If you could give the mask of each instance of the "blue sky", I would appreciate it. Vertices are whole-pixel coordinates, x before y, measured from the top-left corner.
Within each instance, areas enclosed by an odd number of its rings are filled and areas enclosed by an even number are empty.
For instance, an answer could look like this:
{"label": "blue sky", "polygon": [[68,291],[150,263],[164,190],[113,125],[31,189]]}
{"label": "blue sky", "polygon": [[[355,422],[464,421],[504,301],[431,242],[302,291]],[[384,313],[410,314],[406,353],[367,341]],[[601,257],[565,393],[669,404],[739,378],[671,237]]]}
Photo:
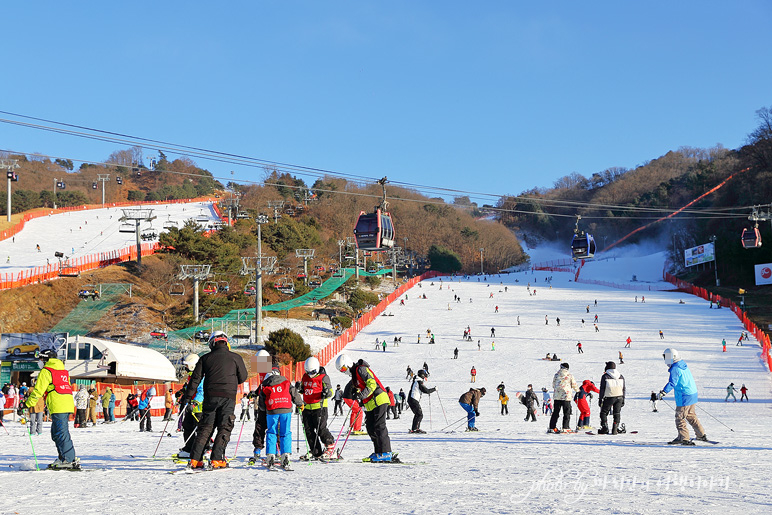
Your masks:
{"label": "blue sky", "polygon": [[[3,41],[0,50],[6,72],[0,84],[0,110],[170,142],[361,176],[501,195],[550,185],[558,178],[573,172],[587,176],[613,166],[634,167],[681,146],[738,148],[757,124],[755,110],[772,106],[772,63],[768,32],[772,19],[772,3],[754,0],[738,2],[527,2],[507,1],[473,2],[353,2],[14,2],[3,6]],[[0,123],[0,148],[97,161],[125,147]],[[264,173],[258,169],[194,159],[218,177],[260,181]]]}

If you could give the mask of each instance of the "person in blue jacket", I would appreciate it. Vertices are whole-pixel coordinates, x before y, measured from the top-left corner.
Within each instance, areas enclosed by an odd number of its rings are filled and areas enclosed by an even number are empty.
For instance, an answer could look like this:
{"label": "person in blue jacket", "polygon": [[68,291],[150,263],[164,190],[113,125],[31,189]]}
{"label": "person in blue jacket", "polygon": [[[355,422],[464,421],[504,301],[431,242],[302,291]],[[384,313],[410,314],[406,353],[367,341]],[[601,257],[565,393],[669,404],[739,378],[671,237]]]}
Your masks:
{"label": "person in blue jacket", "polygon": [[696,414],[696,405],[698,401],[698,395],[695,381],[686,363],[680,357],[676,349],[667,348],[663,354],[664,359],[669,368],[669,381],[659,393],[658,398],[662,399],[673,389],[677,408],[675,412],[675,420],[679,436],[668,444],[695,445],[690,439],[690,434],[688,429],[687,422],[691,425],[695,432],[697,440],[706,441],[708,440],[704,430]]}
{"label": "person in blue jacket", "polygon": [[152,425],[150,411],[150,403],[152,399],[156,394],[156,390],[154,386],[149,386],[140,396],[140,400],[138,406],[140,416],[139,427],[140,432],[144,431],[151,432],[152,430]]}

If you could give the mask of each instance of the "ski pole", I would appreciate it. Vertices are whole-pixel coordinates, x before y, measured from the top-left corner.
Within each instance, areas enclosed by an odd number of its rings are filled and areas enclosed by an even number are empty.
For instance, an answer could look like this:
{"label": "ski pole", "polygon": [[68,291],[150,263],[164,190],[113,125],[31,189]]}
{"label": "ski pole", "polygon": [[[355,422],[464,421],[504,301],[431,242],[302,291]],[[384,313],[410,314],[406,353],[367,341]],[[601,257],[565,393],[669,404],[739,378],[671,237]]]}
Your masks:
{"label": "ski pole", "polygon": [[429,412],[430,426],[430,430],[432,430],[432,418],[431,399],[431,395],[429,395]]}
{"label": "ski pole", "polygon": [[440,430],[440,431],[444,431],[446,429],[450,428],[451,426],[455,426],[466,420],[468,416],[466,415],[465,415],[462,417],[454,422],[449,424]]}
{"label": "ski pole", "polygon": [[[28,432],[28,436],[30,444],[32,449],[34,460],[35,460],[36,470],[40,470],[39,467],[33,442],[31,436],[30,426],[29,425],[27,426]],[[31,426],[31,422],[30,420],[30,424]]]}
{"label": "ski pole", "polygon": [[341,448],[337,450],[337,455],[339,459],[342,459],[342,454],[343,450],[345,447],[351,433],[353,429],[353,425],[351,423],[345,439]]}
{"label": "ski pole", "polygon": [[696,406],[699,408],[708,415],[715,420],[726,427],[732,432],[734,432],[734,430],[722,422],[718,419],[702,408],[698,405]]}
{"label": "ski pole", "polygon": [[242,416],[242,422],[234,453],[234,455],[232,459],[235,459],[237,455],[239,445],[243,430],[245,422],[245,417]]}
{"label": "ski pole", "polygon": [[342,425],[335,443],[336,448],[341,435],[345,426],[346,421],[349,417],[353,408],[353,402],[352,405],[349,410],[348,414],[344,417]]}
{"label": "ski pole", "polygon": [[157,451],[160,446],[161,441],[163,438],[167,433],[167,429],[168,425],[171,420],[171,418],[167,419],[166,424],[163,431],[161,436],[152,456],[154,458],[155,458]]}
{"label": "ski pole", "polygon": [[3,422],[0,419],[0,425],[3,427],[7,434],[8,435],[10,436],[10,434]]}
{"label": "ski pole", "polygon": [[438,389],[437,391],[435,387],[435,393],[437,394],[438,400],[440,404],[446,424],[447,424],[447,418],[446,413],[442,404],[441,397],[439,396]]}
{"label": "ski pole", "polygon": [[297,419],[296,426],[297,433],[296,440],[296,452],[299,453],[300,451],[300,421],[301,414],[299,411],[295,414],[297,415],[296,421]]}

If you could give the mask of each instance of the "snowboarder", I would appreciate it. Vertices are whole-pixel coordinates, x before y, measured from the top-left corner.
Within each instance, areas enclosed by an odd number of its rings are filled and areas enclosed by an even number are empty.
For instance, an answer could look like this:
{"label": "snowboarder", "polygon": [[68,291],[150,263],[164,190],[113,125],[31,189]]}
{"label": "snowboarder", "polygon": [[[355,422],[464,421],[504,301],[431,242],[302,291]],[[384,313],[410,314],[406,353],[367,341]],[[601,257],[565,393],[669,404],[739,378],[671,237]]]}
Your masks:
{"label": "snowboarder", "polygon": [[536,408],[534,407],[534,403],[539,407],[539,402],[531,384],[529,384],[527,390],[524,395],[523,400],[523,404],[526,406],[527,410],[526,416],[524,420],[528,421],[530,417],[532,422],[536,422]]}
{"label": "snowboarder", "polygon": [[457,346],[454,350],[454,355],[453,359],[457,359],[458,357],[458,351],[459,353]]}
{"label": "snowboarder", "polygon": [[588,379],[583,381],[582,385],[579,390],[574,396],[574,400],[580,413],[577,425],[577,431],[581,429],[586,430],[591,430],[590,421],[591,411],[588,398],[591,399],[591,392],[599,393],[599,390],[591,380]]}
{"label": "snowboarder", "polygon": [[427,388],[424,384],[424,382],[428,381],[428,376],[422,369],[413,381],[408,396],[408,404],[414,415],[411,427],[410,433],[425,434],[425,432],[420,427],[423,416],[423,413],[420,404],[421,397],[423,393],[428,395],[435,392],[437,388]]}
{"label": "snowboarder", "polygon": [[579,388],[574,378],[570,373],[568,363],[562,363],[558,371],[553,378],[554,402],[554,410],[550,420],[548,433],[559,433],[562,431],[557,429],[557,423],[562,410],[563,415],[562,432],[570,432],[571,401],[574,392],[578,391]]}
{"label": "snowboarder", "polygon": [[353,398],[363,404],[365,411],[365,423],[368,434],[373,442],[374,450],[369,459],[374,462],[392,462],[392,453],[388,431],[386,425],[386,411],[389,406],[389,397],[380,381],[370,368],[368,363],[361,359],[356,362],[345,353],[341,353],[336,360],[336,368],[341,372],[351,374],[352,392]]}
{"label": "snowboarder", "polygon": [[471,377],[470,382],[474,383],[476,382],[476,378],[477,372],[474,366],[473,366],[470,371]]}
{"label": "snowboarder", "polygon": [[620,428],[621,410],[625,402],[626,389],[624,377],[616,370],[616,364],[612,361],[608,361],[605,366],[605,371],[601,379],[601,384],[599,394],[599,400],[601,427],[597,434],[609,434],[609,430],[607,422],[608,413],[613,411],[613,423],[610,433],[614,435],[618,434]]}
{"label": "snowboarder", "polygon": [[480,399],[486,394],[486,390],[484,387],[480,389],[470,388],[471,389],[459,398],[459,404],[467,413],[467,431],[478,431],[475,425],[476,417],[480,415],[478,407]]}
{"label": "snowboarder", "polygon": [[337,416],[338,414],[343,415],[343,410],[342,406],[343,402],[343,392],[339,383],[336,387],[336,390],[333,396],[334,404],[334,416]]}
{"label": "snowboarder", "polygon": [[630,348],[631,342],[631,337],[628,336],[626,340],[626,343],[625,348]]}
{"label": "snowboarder", "polygon": [[211,454],[211,468],[226,468],[225,451],[235,420],[234,410],[237,387],[247,379],[247,371],[242,358],[230,350],[227,336],[221,331],[214,331],[209,339],[210,352],[201,357],[196,364],[180,403],[184,405],[195,397],[199,383],[205,379],[202,411],[192,449],[190,461],[188,465],[191,469],[203,468],[203,454],[205,448],[216,428],[217,432]]}
{"label": "snowboarder", "polygon": [[658,398],[663,399],[669,391],[674,390],[676,405],[675,420],[679,435],[669,444],[696,445],[690,440],[687,422],[691,425],[695,432],[697,440],[707,441],[707,437],[696,413],[696,405],[698,398],[696,383],[686,363],[680,357],[676,349],[667,348],[663,353],[664,360],[669,369],[669,381],[659,393]]}
{"label": "snowboarder", "polygon": [[305,456],[306,460],[319,457],[332,458],[334,450],[335,439],[327,428],[328,408],[328,400],[332,396],[330,379],[325,370],[320,364],[317,358],[312,356],[307,359],[304,364],[305,373],[302,377],[302,393],[304,408],[302,412],[302,421],[306,439],[309,446],[309,451]]}
{"label": "snowboarder", "polygon": [[[291,417],[293,404],[301,408],[304,404],[302,398],[293,384],[286,378],[280,374],[278,364],[274,363],[271,373],[267,374],[261,385],[259,403],[266,408],[266,467],[273,468],[276,463],[277,448],[280,454],[279,464],[286,470],[291,470],[290,459],[292,448]],[[211,454],[214,458],[214,448]]]}
{"label": "snowboarder", "polygon": [[579,341],[576,345],[578,352],[579,353],[583,353],[582,345],[583,344]]}
{"label": "snowboarder", "polygon": [[743,402],[743,398],[744,399],[749,401],[747,394],[748,389],[747,389],[745,385],[743,384],[740,390],[741,392],[741,402]]}
{"label": "snowboarder", "polygon": [[725,399],[726,403],[731,395],[735,403],[737,400],[735,394],[736,390],[737,391],[734,387],[734,383],[730,383],[728,387],[727,385],[726,392],[727,390],[727,395]]}
{"label": "snowboarder", "polygon": [[599,329],[597,325],[598,324],[594,324],[595,332],[599,332]]}
{"label": "snowboarder", "polygon": [[656,413],[658,411],[656,403],[657,403],[657,395],[653,390],[651,393],[650,401],[652,405],[652,411]]}
{"label": "snowboarder", "polygon": [[38,352],[37,357],[44,365],[29,396],[24,402],[23,406],[29,408],[36,405],[39,399],[44,397],[51,419],[51,436],[57,448],[58,458],[47,467],[51,469],[67,469],[76,470],[80,469],[80,460],[76,456],[75,450],[69,432],[68,421],[75,408],[69,376],[69,372],[65,368],[63,362],[57,358],[57,353],[53,348]]}

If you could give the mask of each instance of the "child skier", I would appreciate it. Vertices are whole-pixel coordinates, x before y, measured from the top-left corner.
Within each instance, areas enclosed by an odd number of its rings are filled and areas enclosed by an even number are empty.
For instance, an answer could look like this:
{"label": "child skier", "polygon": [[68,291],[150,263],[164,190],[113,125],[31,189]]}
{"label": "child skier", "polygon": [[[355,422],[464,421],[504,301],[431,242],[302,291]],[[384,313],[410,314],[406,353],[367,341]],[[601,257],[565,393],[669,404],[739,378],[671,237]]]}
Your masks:
{"label": "child skier", "polygon": [[653,390],[651,393],[650,401],[652,405],[652,411],[656,413],[657,412],[658,412],[656,403],[658,399],[656,394]]}
{"label": "child skier", "polygon": [[304,405],[303,400],[293,384],[286,378],[280,374],[278,365],[274,365],[271,372],[263,381],[261,387],[259,401],[266,409],[266,467],[273,468],[276,462],[277,447],[280,451],[280,465],[286,470],[291,470],[290,457],[292,446],[291,419],[293,404],[300,407]]}
{"label": "child skier", "polygon": [[588,379],[583,381],[582,385],[577,393],[575,394],[574,399],[580,414],[577,426],[577,431],[581,429],[588,430],[593,429],[590,425],[590,418],[591,412],[588,398],[591,398],[591,392],[600,393],[597,387],[591,380]]}
{"label": "child skier", "polygon": [[743,398],[744,399],[749,401],[747,394],[748,389],[747,389],[745,385],[743,384],[740,390],[741,392],[741,402],[743,402]]}
{"label": "child skier", "polygon": [[543,399],[542,404],[543,412],[546,416],[549,410],[550,415],[553,411],[552,406],[552,401],[551,396],[547,389],[543,387],[542,390]]}

